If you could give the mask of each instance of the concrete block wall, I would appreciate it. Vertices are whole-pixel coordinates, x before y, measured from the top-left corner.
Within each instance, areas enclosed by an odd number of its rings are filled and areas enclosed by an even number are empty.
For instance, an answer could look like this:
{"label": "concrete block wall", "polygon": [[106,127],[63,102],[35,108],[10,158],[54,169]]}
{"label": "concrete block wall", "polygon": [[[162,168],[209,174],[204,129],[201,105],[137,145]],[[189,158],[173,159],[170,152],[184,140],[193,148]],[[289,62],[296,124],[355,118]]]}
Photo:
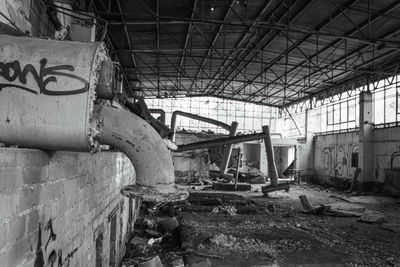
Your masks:
{"label": "concrete block wall", "polygon": [[123,197],[120,193],[120,186],[135,183],[135,175],[133,167],[128,158],[121,153],[109,153],[105,152],[96,154],[68,152],[48,152],[30,149],[0,148],[0,266],[54,266],[75,266],[108,266],[111,261],[115,262],[115,267],[121,258],[127,236],[134,223],[136,202]]}
{"label": "concrete block wall", "polygon": [[358,152],[359,142],[358,132],[351,132],[349,133],[335,134],[319,136],[315,136],[314,145],[314,167],[315,175],[324,182],[328,183],[336,179],[342,179],[349,180],[351,179],[356,168],[352,166],[352,154]]}
{"label": "concrete block wall", "polygon": [[[315,174],[322,180],[334,177],[338,178],[351,179],[356,168],[351,167],[351,154],[358,151],[358,132],[352,132],[350,133],[345,133],[320,136],[316,136],[314,142],[315,146],[314,151],[314,166]],[[387,175],[385,172],[386,169],[390,169],[390,165],[391,155],[395,152],[400,150],[400,127],[394,127],[390,128],[374,129],[373,151],[373,171],[372,175],[374,183],[384,183]],[[394,168],[400,168],[400,158],[397,158],[394,162]],[[400,174],[398,178],[400,181]]]}
{"label": "concrete block wall", "polygon": [[[374,181],[381,183],[385,182],[385,170],[390,168],[391,155],[395,152],[400,150],[400,127],[395,127],[391,128],[375,129],[374,132],[374,144],[373,171]],[[396,168],[400,168],[400,156],[394,160],[393,167]],[[400,177],[396,178],[400,179]]]}

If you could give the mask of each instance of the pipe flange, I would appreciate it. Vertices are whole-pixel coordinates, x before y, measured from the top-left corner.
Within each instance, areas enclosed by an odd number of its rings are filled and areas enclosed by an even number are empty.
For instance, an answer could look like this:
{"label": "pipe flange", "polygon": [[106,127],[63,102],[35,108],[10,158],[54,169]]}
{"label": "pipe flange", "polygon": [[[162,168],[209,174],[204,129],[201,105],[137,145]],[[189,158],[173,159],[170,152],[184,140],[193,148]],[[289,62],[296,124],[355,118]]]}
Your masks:
{"label": "pipe flange", "polygon": [[143,201],[160,203],[158,202],[173,202],[182,201],[188,198],[189,194],[187,190],[180,188],[176,186],[165,186],[153,187],[138,185],[126,185],[121,188],[121,194],[127,197],[132,198],[139,198]]}

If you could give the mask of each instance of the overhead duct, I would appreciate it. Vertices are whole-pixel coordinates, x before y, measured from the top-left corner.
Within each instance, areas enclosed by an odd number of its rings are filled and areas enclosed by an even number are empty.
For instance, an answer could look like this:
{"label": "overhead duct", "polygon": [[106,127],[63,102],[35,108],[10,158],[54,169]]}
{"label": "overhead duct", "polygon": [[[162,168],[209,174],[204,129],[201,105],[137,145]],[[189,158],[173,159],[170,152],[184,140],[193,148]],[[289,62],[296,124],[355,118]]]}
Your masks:
{"label": "overhead duct", "polygon": [[[184,199],[188,193],[176,189],[174,185],[174,171],[170,155],[161,138],[147,122],[125,110],[120,110],[107,106],[95,105],[97,87],[102,69],[110,59],[103,44],[97,43],[70,42],[0,35],[0,142],[23,147],[38,148],[46,150],[63,150],[87,152],[97,152],[100,144],[108,144],[120,150],[127,155],[134,165],[137,175],[136,184],[122,190],[125,196],[138,197],[148,201],[171,201]],[[149,159],[145,163],[142,158]],[[104,86],[100,89],[104,92]]]}

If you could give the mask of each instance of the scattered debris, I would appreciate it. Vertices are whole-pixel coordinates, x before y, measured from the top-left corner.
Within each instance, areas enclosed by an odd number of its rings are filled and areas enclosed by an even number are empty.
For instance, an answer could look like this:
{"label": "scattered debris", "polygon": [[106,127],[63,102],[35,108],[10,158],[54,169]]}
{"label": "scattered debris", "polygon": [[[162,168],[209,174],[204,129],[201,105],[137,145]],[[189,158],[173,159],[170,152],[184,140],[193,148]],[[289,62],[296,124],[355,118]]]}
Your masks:
{"label": "scattered debris", "polygon": [[209,258],[219,259],[223,259],[224,257],[220,255],[208,253],[203,253],[198,251],[195,251],[191,252],[191,253],[197,256]]}
{"label": "scattered debris", "polygon": [[249,191],[251,190],[251,186],[250,184],[242,183],[237,183],[236,185],[232,183],[220,183],[214,182],[212,187],[214,190],[227,191]]}
{"label": "scattered debris", "polygon": [[[340,202],[328,197],[334,192],[314,186],[302,184],[293,186],[288,194],[282,193],[273,198],[253,197],[247,192],[229,192],[191,191],[188,200],[172,203],[166,203],[142,209],[143,215],[136,222],[132,237],[126,244],[126,252],[121,267],[156,266],[161,262],[166,267],[196,266],[200,267],[219,266],[276,266],[318,264],[326,264],[342,266],[397,266],[400,262],[398,254],[400,247],[398,239],[400,232],[400,224],[382,222],[386,213],[388,221],[398,221],[399,214],[391,212],[400,209],[387,199],[376,199],[372,196],[345,196]],[[302,204],[300,212],[298,199],[299,195]],[[346,253],[331,253],[345,249]],[[336,191],[335,195],[343,197]],[[383,201],[384,205],[377,205]],[[349,216],[357,219],[348,219]],[[313,214],[318,216],[308,216]]]}
{"label": "scattered debris", "polygon": [[302,211],[305,213],[326,214],[327,215],[347,217],[359,217],[358,221],[368,223],[380,223],[385,221],[385,216],[381,212],[369,210],[364,207],[349,202],[343,203],[335,203],[327,205],[322,204],[317,207],[313,207],[310,203],[305,195],[299,196],[303,209]]}
{"label": "scattered debris", "polygon": [[330,206],[322,205],[318,206],[320,207],[313,207],[306,196],[304,195],[300,195],[302,196],[299,196],[303,209],[302,211],[305,213],[325,213],[329,211],[331,207]]}
{"label": "scattered debris", "polygon": [[369,210],[366,210],[359,219],[358,221],[372,224],[381,223],[385,221],[385,216],[381,212]]}
{"label": "scattered debris", "polygon": [[139,245],[143,245],[147,244],[147,243],[146,239],[142,238],[138,236],[134,236],[130,241],[129,243],[136,246]]}
{"label": "scattered debris", "polygon": [[165,219],[162,223],[162,228],[163,228],[165,232],[171,232],[175,230],[179,225],[179,223],[176,217],[170,217],[172,218]]}
{"label": "scattered debris", "polygon": [[212,264],[209,259],[204,260],[206,261],[202,261],[195,263],[190,264],[191,267],[212,267]]}
{"label": "scattered debris", "polygon": [[152,237],[153,237],[157,238],[162,236],[163,235],[159,232],[154,230],[148,229],[146,229],[145,232],[146,234]]}
{"label": "scattered debris", "polygon": [[232,215],[237,215],[237,209],[233,206],[217,206],[219,207],[214,207],[211,212],[212,213],[222,213]]}
{"label": "scattered debris", "polygon": [[163,238],[161,237],[157,238],[150,238],[147,242],[147,244],[151,246],[151,245],[156,244],[162,243],[161,242]]}
{"label": "scattered debris", "polygon": [[397,200],[391,197],[377,196],[349,196],[351,197],[345,196],[340,196],[332,195],[331,198],[336,198],[350,203],[365,204],[396,204]]}
{"label": "scattered debris", "polygon": [[268,196],[268,193],[276,191],[284,190],[284,191],[288,192],[290,188],[290,184],[288,183],[282,183],[275,186],[271,185],[270,185],[262,187],[262,191],[264,195],[264,196]]}
{"label": "scattered debris", "polygon": [[378,226],[378,227],[395,233],[400,233],[400,224],[396,223],[384,223]]}
{"label": "scattered debris", "polygon": [[160,256],[156,256],[151,259],[143,262],[140,262],[138,265],[138,267],[163,267],[163,265],[159,257]]}

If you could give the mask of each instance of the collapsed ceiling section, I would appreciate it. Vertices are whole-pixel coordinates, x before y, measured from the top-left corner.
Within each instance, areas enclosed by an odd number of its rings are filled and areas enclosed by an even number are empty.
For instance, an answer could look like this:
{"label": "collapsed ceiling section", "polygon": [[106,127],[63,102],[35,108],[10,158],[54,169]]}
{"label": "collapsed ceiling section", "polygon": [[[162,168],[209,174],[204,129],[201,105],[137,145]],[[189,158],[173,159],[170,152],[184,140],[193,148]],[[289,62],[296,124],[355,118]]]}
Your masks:
{"label": "collapsed ceiling section", "polygon": [[346,0],[313,1],[307,0],[161,0],[139,0],[135,1],[121,0],[100,0],[89,3],[97,16],[107,21],[107,37],[135,94],[147,97],[160,97],[212,96],[280,107],[316,96],[323,97],[330,93],[347,90],[395,74],[400,54],[400,2],[395,0],[374,1]]}

